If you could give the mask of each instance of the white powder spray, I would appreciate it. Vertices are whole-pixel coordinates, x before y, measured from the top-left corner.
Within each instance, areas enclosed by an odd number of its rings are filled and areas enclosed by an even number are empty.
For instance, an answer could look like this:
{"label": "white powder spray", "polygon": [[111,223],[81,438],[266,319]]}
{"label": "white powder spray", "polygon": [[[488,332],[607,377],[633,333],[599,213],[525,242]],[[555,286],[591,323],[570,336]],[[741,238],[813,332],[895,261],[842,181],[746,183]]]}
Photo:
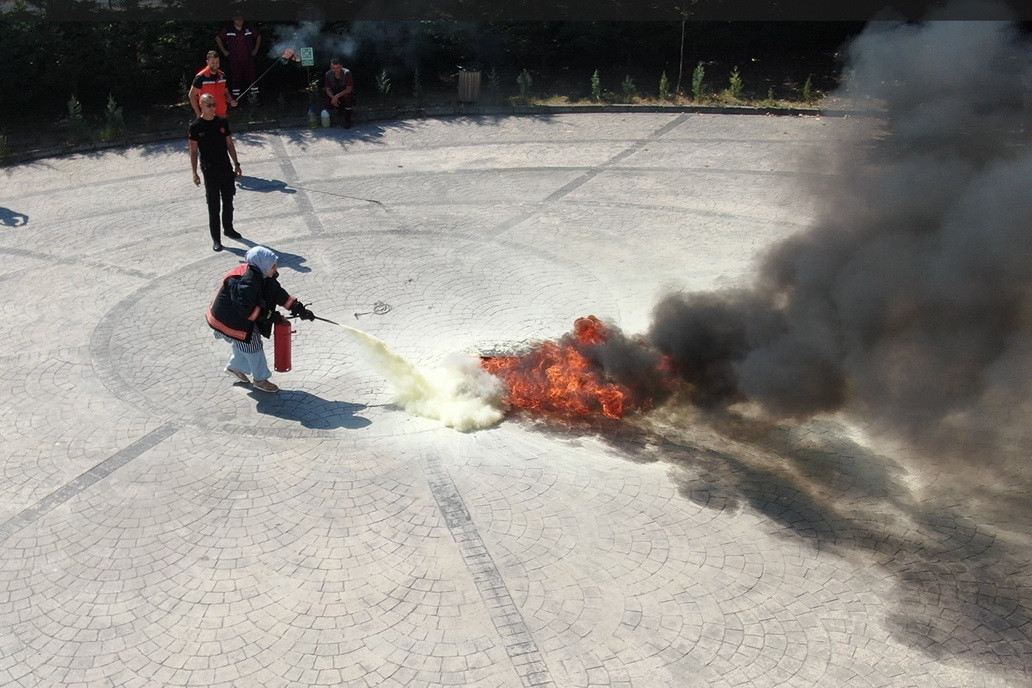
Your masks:
{"label": "white powder spray", "polygon": [[410,413],[437,420],[459,431],[466,431],[488,427],[497,423],[504,417],[505,409],[502,399],[505,391],[504,382],[480,368],[478,361],[456,354],[445,359],[441,368],[428,371],[422,371],[393,351],[382,341],[358,329],[339,325],[359,343],[362,355],[375,370],[384,377],[395,390],[397,403]]}

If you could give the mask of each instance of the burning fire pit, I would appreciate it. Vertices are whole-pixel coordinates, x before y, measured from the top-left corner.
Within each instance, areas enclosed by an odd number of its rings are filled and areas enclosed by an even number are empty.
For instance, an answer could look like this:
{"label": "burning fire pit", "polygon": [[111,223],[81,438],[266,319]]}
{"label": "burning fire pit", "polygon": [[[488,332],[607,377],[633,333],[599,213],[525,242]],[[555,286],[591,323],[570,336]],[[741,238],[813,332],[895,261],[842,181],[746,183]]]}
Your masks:
{"label": "burning fire pit", "polygon": [[621,336],[615,338],[613,329],[594,316],[590,315],[575,321],[573,331],[556,342],[545,341],[526,354],[518,356],[483,356],[480,361],[483,369],[501,379],[508,388],[504,400],[510,407],[554,415],[574,417],[588,417],[600,414],[613,419],[620,419],[628,414],[647,410],[661,397],[668,395],[673,385],[672,367],[668,359],[657,355],[655,364],[644,370],[618,376],[603,363],[603,352],[614,346],[646,348],[644,341],[631,342]]}

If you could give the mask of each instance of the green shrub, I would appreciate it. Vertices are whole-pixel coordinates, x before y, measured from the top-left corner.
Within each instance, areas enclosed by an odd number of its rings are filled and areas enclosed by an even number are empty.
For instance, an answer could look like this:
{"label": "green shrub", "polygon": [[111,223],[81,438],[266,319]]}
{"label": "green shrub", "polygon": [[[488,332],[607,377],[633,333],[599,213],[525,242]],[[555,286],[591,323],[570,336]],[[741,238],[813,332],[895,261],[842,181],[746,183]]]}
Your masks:
{"label": "green shrub", "polygon": [[183,72],[179,81],[179,92],[183,101],[184,102],[189,103],[189,93],[192,86],[192,82],[188,77],[187,73]]}
{"label": "green shrub", "polygon": [[498,97],[501,90],[501,78],[493,64],[491,70],[488,74],[488,83],[494,97]]}
{"label": "green shrub", "polygon": [[701,101],[704,96],[704,71],[703,63],[699,62],[693,72],[692,79],[692,90],[693,98],[697,101]]}
{"label": "green shrub", "polygon": [[622,83],[623,94],[625,102],[631,103],[637,95],[636,87],[633,80],[629,75],[625,75],[625,78]]}
{"label": "green shrub", "polygon": [[376,81],[377,89],[380,93],[383,104],[386,105],[386,100],[391,90],[391,81],[388,72],[385,67],[376,77]]}
{"label": "green shrub", "polygon": [[729,81],[729,93],[732,98],[736,100],[740,99],[742,95],[744,84],[739,72],[737,65],[731,73]]}
{"label": "green shrub", "polygon": [[419,67],[417,67],[414,72],[413,81],[413,92],[412,90],[413,98],[416,100],[417,104],[421,104],[423,99],[423,88],[421,83]]}
{"label": "green shrub", "polygon": [[72,142],[78,142],[89,138],[89,134],[87,124],[83,112],[82,105],[75,95],[72,93],[67,103],[67,109],[68,115],[66,121]]}
{"label": "green shrub", "polygon": [[812,75],[809,75],[805,81],[802,88],[802,95],[803,101],[809,103],[814,100],[814,95],[812,87]]}
{"label": "green shrub", "polygon": [[670,100],[670,91],[669,82],[665,70],[661,75],[659,83],[658,93],[661,100]]}
{"label": "green shrub", "polygon": [[602,98],[600,79],[600,73],[598,69],[596,69],[591,78],[591,99],[595,102],[600,102]]}
{"label": "green shrub", "polygon": [[517,82],[520,93],[520,97],[525,103],[529,101],[529,89],[533,81],[531,76],[525,68],[517,77]]}
{"label": "green shrub", "polygon": [[105,113],[105,126],[101,131],[100,135],[103,140],[110,140],[119,138],[123,136],[125,132],[124,116],[122,107],[118,106],[112,94],[109,93]]}
{"label": "green shrub", "polygon": [[324,90],[323,86],[324,82],[322,78],[317,77],[311,80],[306,89],[308,96],[309,105],[318,111],[322,106]]}

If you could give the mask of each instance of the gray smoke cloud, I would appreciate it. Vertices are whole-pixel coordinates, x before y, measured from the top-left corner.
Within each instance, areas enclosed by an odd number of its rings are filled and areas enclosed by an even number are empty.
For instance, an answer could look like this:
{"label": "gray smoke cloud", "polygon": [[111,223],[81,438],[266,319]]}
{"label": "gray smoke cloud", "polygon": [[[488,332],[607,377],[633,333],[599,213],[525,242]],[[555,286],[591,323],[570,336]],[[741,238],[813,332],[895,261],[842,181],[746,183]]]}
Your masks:
{"label": "gray smoke cloud", "polygon": [[268,55],[270,59],[277,59],[288,49],[298,52],[305,47],[312,47],[317,67],[328,68],[329,60],[335,56],[345,60],[352,58],[358,47],[359,41],[349,33],[326,32],[324,22],[316,20],[309,20],[290,25],[281,25],[275,29],[274,38],[270,43]]}
{"label": "gray smoke cloud", "polygon": [[[313,47],[317,66],[327,65],[331,58],[338,57],[346,62],[354,57],[360,49],[367,50],[378,65],[417,68],[426,43],[428,28],[425,21],[382,21],[360,20],[351,22],[344,28],[329,29],[323,21],[310,20],[276,27],[267,55],[273,59],[280,57],[287,48],[298,51],[303,47]],[[438,40],[446,39],[460,43],[469,42],[471,37],[476,36],[477,27],[474,22],[433,22],[433,32]]]}
{"label": "gray smoke cloud", "polygon": [[753,286],[735,291],[670,295],[657,304],[648,339],[677,362],[697,404],[718,408],[749,399],[777,417],[804,417],[827,411],[846,411],[929,450],[985,453],[1011,446],[1027,455],[1032,397],[1032,151],[1032,51],[1016,25],[1007,21],[947,21],[949,9],[920,23],[874,21],[848,45],[843,95],[854,103],[882,111],[855,140],[845,141],[836,155],[835,174],[820,187],[818,219],[810,229],[777,246],[764,256]]}

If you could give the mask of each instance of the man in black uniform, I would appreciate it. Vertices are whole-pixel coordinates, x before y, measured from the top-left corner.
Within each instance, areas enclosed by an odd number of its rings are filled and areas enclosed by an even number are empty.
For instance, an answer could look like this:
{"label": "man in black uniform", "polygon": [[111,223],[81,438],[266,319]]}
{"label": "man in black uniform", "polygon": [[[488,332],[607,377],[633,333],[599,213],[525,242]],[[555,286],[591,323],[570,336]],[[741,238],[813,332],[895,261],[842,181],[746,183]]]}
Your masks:
{"label": "man in black uniform", "polygon": [[[233,229],[233,196],[235,192],[235,178],[243,175],[227,120],[215,115],[215,97],[208,93],[200,95],[201,116],[192,123],[189,129],[190,158],[194,183],[199,186],[201,182],[198,172],[198,157],[203,175],[209,218],[209,226],[215,252],[223,249],[220,239],[220,201],[221,205],[221,224],[226,237],[238,239],[243,237]],[[233,163],[231,167],[230,156]]]}

